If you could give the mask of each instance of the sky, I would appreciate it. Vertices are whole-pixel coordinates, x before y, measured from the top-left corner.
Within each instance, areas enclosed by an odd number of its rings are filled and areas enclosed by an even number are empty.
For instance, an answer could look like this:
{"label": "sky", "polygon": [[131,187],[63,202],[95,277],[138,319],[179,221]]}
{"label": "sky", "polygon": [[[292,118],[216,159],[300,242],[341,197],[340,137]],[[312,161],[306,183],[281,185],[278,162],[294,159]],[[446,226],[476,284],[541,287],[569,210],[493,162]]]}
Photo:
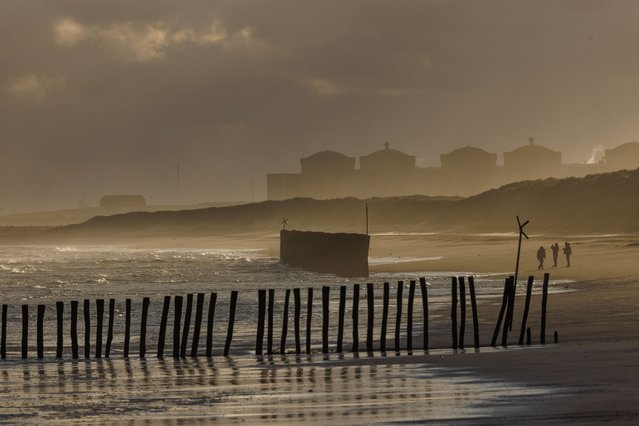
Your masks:
{"label": "sky", "polygon": [[439,155],[469,144],[500,154],[527,143],[532,135],[537,143],[562,152],[564,162],[586,162],[597,148],[610,148],[639,138],[638,1],[502,0],[338,0],[179,0],[94,0],[0,0],[0,213],[77,207],[80,202],[95,205],[104,194],[141,193],[153,204],[177,203],[176,165],[180,164],[180,203],[249,200],[253,181],[254,199],[264,199],[266,172],[299,172],[299,158],[327,148],[357,157],[383,148],[383,142],[417,157],[420,166],[439,165]]}

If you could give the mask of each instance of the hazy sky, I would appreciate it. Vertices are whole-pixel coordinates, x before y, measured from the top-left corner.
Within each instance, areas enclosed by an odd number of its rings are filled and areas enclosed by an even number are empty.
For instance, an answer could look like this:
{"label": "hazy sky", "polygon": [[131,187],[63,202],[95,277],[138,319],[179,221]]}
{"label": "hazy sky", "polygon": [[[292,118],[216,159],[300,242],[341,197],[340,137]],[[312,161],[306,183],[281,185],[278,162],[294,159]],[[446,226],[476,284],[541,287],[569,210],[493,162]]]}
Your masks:
{"label": "hazy sky", "polygon": [[143,193],[153,203],[175,202],[175,165],[181,163],[183,202],[249,199],[251,179],[255,181],[256,197],[264,197],[266,172],[299,171],[299,157],[330,148],[355,157],[381,148],[384,141],[419,158],[424,165],[438,165],[440,154],[464,145],[475,145],[500,154],[523,144],[533,135],[538,143],[563,152],[565,162],[586,162],[595,146],[611,147],[639,138],[639,1],[524,1],[364,0],[360,1],[196,0],[103,1],[1,0],[0,15],[0,209],[73,208],[83,194],[89,204],[108,193]]}

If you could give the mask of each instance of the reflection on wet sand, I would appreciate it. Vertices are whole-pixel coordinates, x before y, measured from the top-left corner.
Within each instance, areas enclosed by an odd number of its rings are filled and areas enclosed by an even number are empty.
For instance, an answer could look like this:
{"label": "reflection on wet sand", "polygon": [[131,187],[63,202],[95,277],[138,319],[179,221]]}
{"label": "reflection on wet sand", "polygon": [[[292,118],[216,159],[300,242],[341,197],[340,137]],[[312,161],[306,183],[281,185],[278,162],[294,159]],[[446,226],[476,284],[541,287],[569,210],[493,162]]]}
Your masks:
{"label": "reflection on wet sand", "polygon": [[547,394],[546,390],[483,380],[464,372],[438,369],[428,365],[404,363],[402,358],[369,358],[364,361],[351,357],[283,357],[256,359],[249,356],[225,359],[167,360],[102,360],[67,362],[10,362],[3,365],[1,391],[3,396],[1,414],[4,421],[49,421],[78,419],[107,421],[146,420],[153,422],[173,423],[178,419],[187,419],[189,423],[222,421],[226,423],[260,424],[272,422],[297,423],[302,421],[321,424],[338,417],[351,424],[376,422],[469,419],[488,416],[504,397]]}

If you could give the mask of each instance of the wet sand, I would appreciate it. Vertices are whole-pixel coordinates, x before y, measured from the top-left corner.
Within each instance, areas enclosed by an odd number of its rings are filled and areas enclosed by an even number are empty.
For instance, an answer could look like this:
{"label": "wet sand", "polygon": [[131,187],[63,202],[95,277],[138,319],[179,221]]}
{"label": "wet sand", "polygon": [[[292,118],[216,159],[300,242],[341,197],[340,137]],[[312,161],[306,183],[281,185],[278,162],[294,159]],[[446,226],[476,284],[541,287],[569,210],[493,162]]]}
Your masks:
{"label": "wet sand", "polygon": [[[17,422],[149,420],[153,422],[254,423],[278,422],[324,424],[335,419],[347,424],[406,422],[468,424],[636,424],[639,420],[639,382],[639,293],[636,277],[639,272],[639,247],[633,245],[639,238],[632,236],[587,236],[570,238],[573,244],[572,268],[564,268],[561,256],[559,268],[547,268],[553,277],[573,281],[560,284],[562,291],[550,295],[546,342],[552,342],[552,332],[558,330],[560,343],[521,349],[515,345],[524,298],[518,298],[510,349],[453,351],[446,349],[390,357],[376,356],[341,359],[334,354],[328,362],[320,354],[298,360],[293,354],[260,362],[248,354],[229,360],[217,357],[212,361],[185,361],[176,367],[172,362],[108,361],[85,363],[28,362],[13,361],[4,365],[1,422]],[[506,273],[511,270],[516,250],[516,235],[374,235],[371,247],[372,257],[389,258],[389,263],[375,265],[372,269],[379,272],[448,271],[475,273]],[[209,247],[261,248],[276,254],[278,237],[245,236],[231,240],[202,240],[197,243]],[[534,236],[524,243],[520,280],[531,273],[540,278],[534,255],[539,245],[565,241],[569,238]],[[479,298],[480,333],[482,345],[488,345],[499,305],[497,298]],[[534,295],[529,320],[535,344],[539,339],[539,297]],[[445,332],[436,335],[431,345],[444,349],[450,344]],[[465,337],[467,346],[473,339],[469,320]],[[192,247],[193,241],[171,242]],[[447,320],[443,314],[437,321],[445,326]],[[217,375],[220,382],[209,381]],[[96,379],[87,381],[87,373]]]}

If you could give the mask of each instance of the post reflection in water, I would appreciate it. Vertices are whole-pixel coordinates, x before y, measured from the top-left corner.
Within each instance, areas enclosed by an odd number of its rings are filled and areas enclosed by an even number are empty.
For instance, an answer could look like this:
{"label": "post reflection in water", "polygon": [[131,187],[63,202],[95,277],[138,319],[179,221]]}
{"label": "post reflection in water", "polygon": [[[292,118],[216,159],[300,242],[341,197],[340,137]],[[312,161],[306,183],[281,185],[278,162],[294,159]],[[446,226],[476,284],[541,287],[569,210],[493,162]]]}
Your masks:
{"label": "post reflection in water", "polygon": [[467,372],[440,369],[424,364],[406,364],[402,358],[382,357],[359,359],[352,357],[337,356],[330,359],[319,356],[281,359],[242,357],[224,359],[166,360],[149,359],[22,362],[7,362],[0,373],[3,411],[6,420],[37,421],[71,420],[76,419],[109,421],[148,420],[152,423],[172,423],[181,418],[187,418],[190,423],[200,421],[207,423],[218,421],[236,423],[326,423],[335,418],[345,419],[347,423],[369,423],[389,421],[411,421],[473,418],[490,415],[491,404],[504,396],[546,394],[544,389],[518,387],[470,376]]}

